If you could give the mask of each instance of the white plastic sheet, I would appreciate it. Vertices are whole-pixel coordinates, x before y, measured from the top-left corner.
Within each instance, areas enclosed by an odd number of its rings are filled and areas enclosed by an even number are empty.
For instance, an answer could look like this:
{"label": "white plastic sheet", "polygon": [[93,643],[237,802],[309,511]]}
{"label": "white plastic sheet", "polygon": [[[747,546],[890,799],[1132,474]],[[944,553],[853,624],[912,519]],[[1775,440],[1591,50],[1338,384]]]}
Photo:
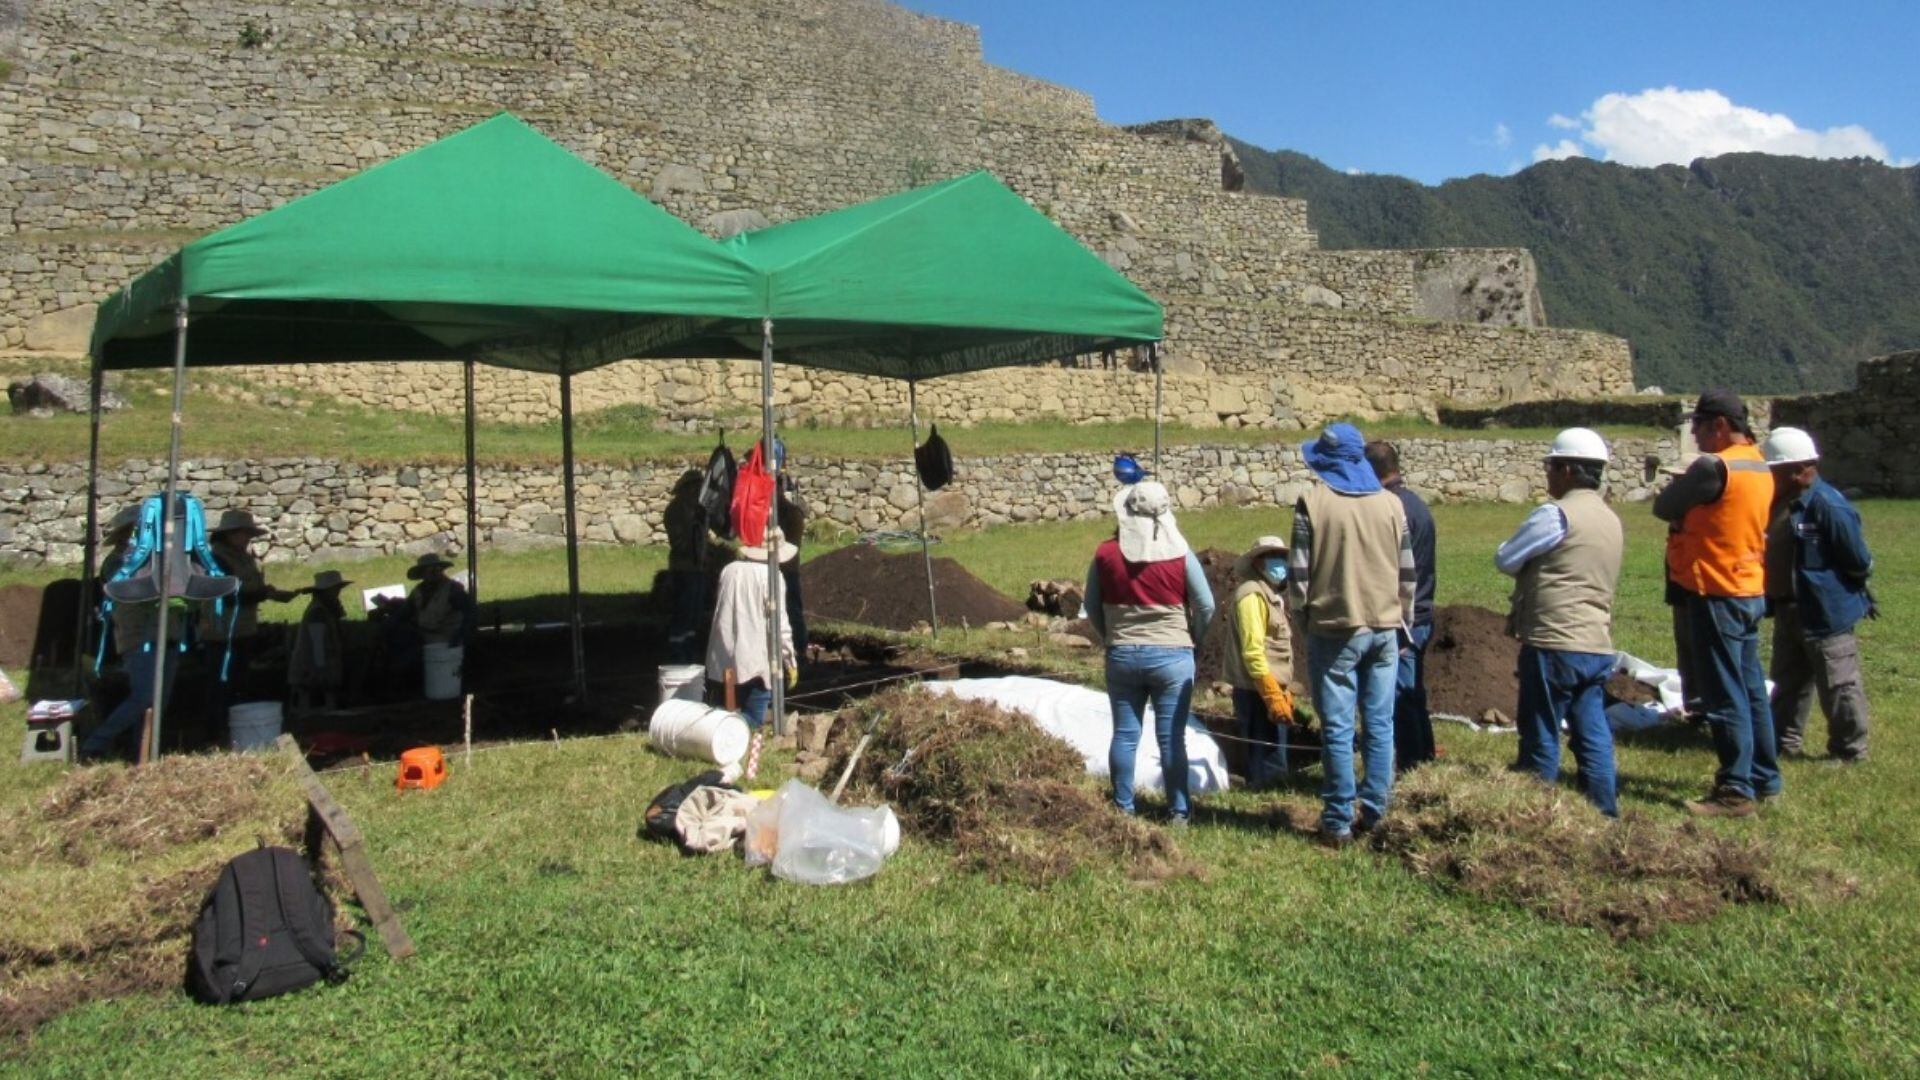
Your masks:
{"label": "white plastic sheet", "polygon": [[[1082,756],[1090,776],[1109,776],[1108,758],[1113,731],[1113,718],[1105,692],[1052,680],[1021,676],[985,679],[965,679],[923,683],[923,689],[968,700],[985,701],[1032,718],[1043,731],[1069,744]],[[1225,758],[1216,740],[1198,720],[1190,718],[1186,733],[1190,794],[1196,796],[1227,790],[1229,783]],[[1164,776],[1150,704],[1135,764],[1135,792],[1163,792]]]}

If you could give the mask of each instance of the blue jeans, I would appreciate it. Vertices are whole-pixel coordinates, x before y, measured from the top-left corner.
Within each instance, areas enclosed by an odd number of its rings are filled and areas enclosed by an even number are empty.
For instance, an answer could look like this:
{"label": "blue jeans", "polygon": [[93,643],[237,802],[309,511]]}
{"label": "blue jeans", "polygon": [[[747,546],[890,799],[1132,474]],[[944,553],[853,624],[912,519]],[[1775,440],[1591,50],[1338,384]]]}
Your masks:
{"label": "blue jeans", "polygon": [[757,732],[764,723],[771,701],[771,688],[766,680],[756,678],[736,687],[742,715],[750,729]]}
{"label": "blue jeans", "polygon": [[1714,786],[1751,798],[1777,795],[1783,786],[1778,766],[1776,736],[1760,658],[1759,627],[1764,611],[1763,598],[1687,597],[1694,670],[1689,673],[1699,679],[1698,692],[1712,733],[1719,763]]}
{"label": "blue jeans", "polygon": [[[149,649],[122,656],[122,664],[130,683],[130,693],[102,723],[90,732],[81,745],[80,752],[88,757],[104,757],[114,752],[122,739],[137,728],[145,711],[154,705],[154,655]],[[178,649],[169,644],[165,660],[164,700],[169,706],[173,699],[179,655]]]}
{"label": "blue jeans", "polygon": [[1249,788],[1260,789],[1284,777],[1288,770],[1286,739],[1289,730],[1274,723],[1270,718],[1266,704],[1257,691],[1237,688],[1232,691],[1232,701],[1240,733],[1247,741],[1245,777]]}
{"label": "blue jeans", "polygon": [[1363,755],[1366,774],[1357,791],[1362,822],[1369,827],[1384,814],[1390,801],[1394,755],[1394,704],[1398,658],[1398,630],[1360,629],[1343,638],[1309,634],[1307,644],[1313,701],[1323,728],[1322,766],[1324,771],[1322,829],[1331,834],[1347,834],[1353,826],[1356,786],[1353,763],[1356,721],[1364,723]]}
{"label": "blue jeans", "polygon": [[1133,814],[1135,759],[1143,729],[1145,708],[1151,699],[1170,812],[1176,818],[1186,818],[1190,812],[1188,760],[1185,735],[1195,680],[1194,649],[1187,647],[1124,645],[1106,650],[1106,680],[1114,727],[1109,759],[1114,804],[1125,813]]}
{"label": "blue jeans", "polygon": [[1394,713],[1395,759],[1396,771],[1402,771],[1435,759],[1435,743],[1424,677],[1424,654],[1433,632],[1432,623],[1412,627],[1410,647],[1398,653]]}
{"label": "blue jeans", "polygon": [[1551,784],[1558,779],[1561,755],[1559,732],[1562,719],[1566,721],[1584,795],[1605,815],[1617,818],[1617,788],[1612,733],[1603,710],[1603,688],[1613,669],[1614,654],[1588,653],[1546,649],[1523,644],[1519,658],[1519,695],[1516,724],[1522,735],[1520,768]]}

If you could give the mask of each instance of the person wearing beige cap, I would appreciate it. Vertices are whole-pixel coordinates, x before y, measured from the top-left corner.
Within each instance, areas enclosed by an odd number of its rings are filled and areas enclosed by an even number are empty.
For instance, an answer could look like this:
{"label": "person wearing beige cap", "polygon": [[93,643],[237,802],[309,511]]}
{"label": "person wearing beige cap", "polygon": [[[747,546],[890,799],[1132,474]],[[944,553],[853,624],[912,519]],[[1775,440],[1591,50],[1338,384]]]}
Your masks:
{"label": "person wearing beige cap", "polygon": [[252,661],[259,652],[258,606],[265,601],[289,602],[299,594],[269,585],[260,561],[251,550],[254,541],[269,534],[248,511],[229,508],[209,530],[209,549],[223,572],[239,579],[242,584],[231,605],[206,605],[202,611],[197,634],[206,675],[208,719],[216,731],[224,729],[227,708],[235,701],[249,700],[247,682]]}
{"label": "person wearing beige cap", "polygon": [[330,708],[339,705],[339,693],[344,681],[344,622],[346,614],[341,598],[341,590],[350,583],[336,569],[316,573],[313,585],[304,591],[312,597],[296,629],[288,661],[288,681],[297,706],[304,708],[320,704]]}

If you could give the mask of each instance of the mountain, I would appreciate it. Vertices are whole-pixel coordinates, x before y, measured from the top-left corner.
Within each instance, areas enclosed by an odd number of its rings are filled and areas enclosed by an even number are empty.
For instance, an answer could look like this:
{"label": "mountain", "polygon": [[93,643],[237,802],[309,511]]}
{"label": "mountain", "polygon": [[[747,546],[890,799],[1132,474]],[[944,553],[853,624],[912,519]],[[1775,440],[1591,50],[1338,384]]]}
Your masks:
{"label": "mountain", "polygon": [[1867,159],[1823,160],[1746,153],[1696,160],[1692,165],[1639,168],[1579,159],[1538,163],[1510,177],[1477,176],[1430,187],[1399,177],[1343,174],[1304,154],[1260,149],[1233,139],[1251,190],[1302,197],[1325,248],[1524,246],[1535,255],[1547,317],[1551,325],[1597,329],[1631,340],[1637,382],[1679,392],[1722,383],[1760,394],[1850,387],[1855,363],[1874,355],[1920,346],[1920,167],[1895,168]]}

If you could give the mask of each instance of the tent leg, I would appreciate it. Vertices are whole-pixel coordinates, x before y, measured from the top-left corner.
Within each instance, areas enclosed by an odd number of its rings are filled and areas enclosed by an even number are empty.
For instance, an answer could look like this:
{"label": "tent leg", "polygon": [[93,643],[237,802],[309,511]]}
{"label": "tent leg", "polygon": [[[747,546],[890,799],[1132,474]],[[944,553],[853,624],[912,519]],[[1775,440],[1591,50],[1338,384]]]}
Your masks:
{"label": "tent leg", "polygon": [[[930,637],[937,639],[939,625],[934,577],[930,554],[924,495],[925,490],[915,465],[914,473],[919,520],[919,537],[923,555],[929,614]],[[919,443],[917,423],[917,381],[909,381],[909,406],[910,432],[913,448],[917,450]]]}
{"label": "tent leg", "polygon": [[1154,436],[1153,469],[1156,474],[1161,470],[1163,411],[1163,373],[1156,344],[1150,343],[1148,347],[1149,360],[1154,374]]}
{"label": "tent leg", "polygon": [[562,422],[564,502],[573,674],[576,699],[582,703],[587,699],[587,692],[580,596],[573,438],[573,422],[570,372],[563,368],[560,378]]}
{"label": "tent leg", "polygon": [[762,392],[762,458],[773,481],[766,526],[769,535],[763,538],[763,546],[767,551],[768,592],[767,649],[770,691],[770,709],[776,737],[789,734],[785,708],[785,671],[781,646],[782,640],[784,588],[777,545],[772,543],[771,533],[777,528],[780,472],[780,466],[775,450],[775,431],[772,397],[773,373],[773,324],[771,319],[763,319],[763,335],[761,360]]}
{"label": "tent leg", "polygon": [[97,561],[98,514],[97,510],[101,404],[104,374],[100,361],[95,357],[91,364],[89,395],[90,429],[83,550],[73,663],[73,695],[83,696],[85,664],[93,613],[94,568]]}
{"label": "tent leg", "polygon": [[479,598],[477,563],[477,502],[475,420],[475,362],[468,358],[464,366],[466,514],[466,557],[468,572],[468,592],[470,604],[477,608]]}
{"label": "tent leg", "polygon": [[177,303],[175,314],[174,380],[172,389],[168,467],[162,511],[161,542],[156,557],[157,578],[161,583],[161,600],[156,604],[153,652],[154,673],[149,746],[154,758],[160,756],[167,689],[165,664],[168,647],[168,613],[173,569],[169,565],[178,496],[178,484],[183,420],[182,416],[186,382],[186,357],[188,322],[188,307],[184,298]]}

